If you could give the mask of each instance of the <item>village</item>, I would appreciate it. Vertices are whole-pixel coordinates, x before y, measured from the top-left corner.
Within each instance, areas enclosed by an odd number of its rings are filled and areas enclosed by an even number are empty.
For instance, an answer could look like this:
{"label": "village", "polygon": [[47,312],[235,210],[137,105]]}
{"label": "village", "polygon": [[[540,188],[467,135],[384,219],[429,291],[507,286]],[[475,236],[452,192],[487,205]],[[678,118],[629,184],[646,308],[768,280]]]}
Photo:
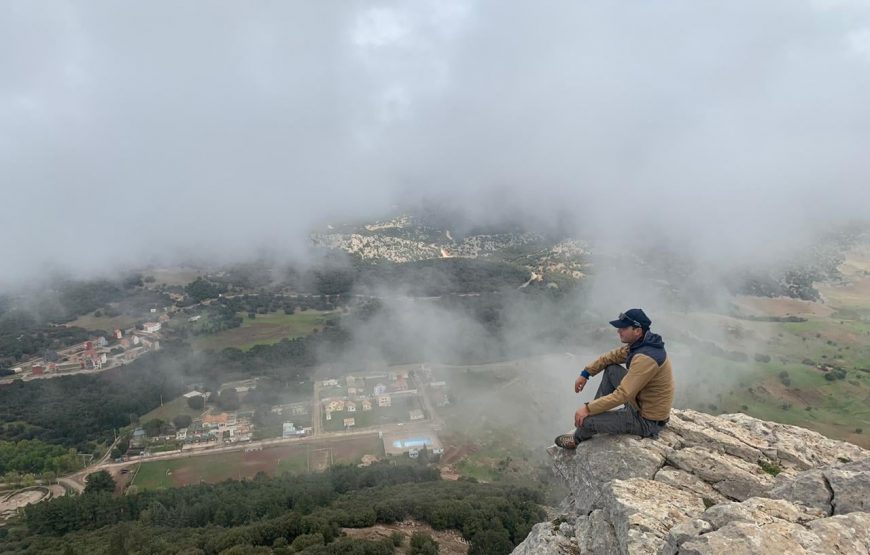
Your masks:
{"label": "village", "polygon": [[[390,428],[389,437],[382,432],[385,453],[393,455],[407,454],[414,459],[423,447],[437,455],[443,451],[436,433],[438,423],[434,407],[443,407],[449,404],[446,382],[433,380],[431,371],[423,364],[419,368],[404,370],[390,370],[348,375],[340,379],[332,378],[322,380],[315,385],[315,403],[317,414],[314,421],[319,431],[336,432],[373,427]],[[414,426],[414,430],[403,433],[402,427],[406,424],[429,424],[429,426]]]}
{"label": "village", "polygon": [[[382,442],[384,455],[417,457],[424,448],[432,455],[439,455],[443,450],[437,435],[439,424],[434,408],[449,405],[447,383],[433,379],[430,371],[422,365],[417,369],[390,370],[353,374],[338,378],[327,378],[314,382],[314,394],[306,401],[284,402],[264,407],[251,404],[248,395],[256,389],[259,379],[254,378],[222,384],[217,393],[193,388],[173,402],[183,413],[166,412],[174,417],[165,420],[143,419],[134,431],[124,452],[113,455],[114,463],[141,461],[157,456],[164,458],[172,453],[206,452],[216,449],[222,451],[264,441],[329,438],[376,432]],[[220,405],[215,395],[234,397],[235,411]]]}
{"label": "village", "polygon": [[[98,335],[85,341],[57,351],[47,351],[40,357],[26,361],[11,369],[13,373],[10,377],[0,380],[0,383],[8,383],[17,379],[26,380],[46,378],[77,373],[86,373],[102,371],[129,363],[146,353],[160,349],[162,320],[146,322],[140,326],[127,329],[115,329],[108,336]],[[168,321],[168,314],[160,316]]]}

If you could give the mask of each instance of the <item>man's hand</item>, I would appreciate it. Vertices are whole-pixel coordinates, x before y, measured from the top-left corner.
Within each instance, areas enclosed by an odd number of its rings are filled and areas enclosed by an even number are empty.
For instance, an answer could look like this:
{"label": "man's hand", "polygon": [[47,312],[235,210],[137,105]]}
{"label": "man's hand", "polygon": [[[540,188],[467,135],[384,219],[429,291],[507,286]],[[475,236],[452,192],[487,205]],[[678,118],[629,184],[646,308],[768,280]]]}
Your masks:
{"label": "man's hand", "polygon": [[575,380],[575,393],[578,393],[583,390],[588,380],[588,379],[581,375]]}
{"label": "man's hand", "polygon": [[579,428],[582,427],[585,418],[589,416],[589,411],[588,406],[584,403],[575,413],[575,427]]}

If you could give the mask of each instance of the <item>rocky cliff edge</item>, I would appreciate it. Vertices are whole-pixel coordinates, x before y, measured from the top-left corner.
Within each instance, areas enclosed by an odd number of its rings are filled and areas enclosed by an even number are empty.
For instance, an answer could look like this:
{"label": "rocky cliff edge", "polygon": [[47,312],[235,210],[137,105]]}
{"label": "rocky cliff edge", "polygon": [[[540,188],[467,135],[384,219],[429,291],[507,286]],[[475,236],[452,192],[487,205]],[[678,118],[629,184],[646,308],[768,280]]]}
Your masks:
{"label": "rocky cliff edge", "polygon": [[806,429],[764,421],[741,414],[714,416],[689,410],[674,410],[669,425],[657,439],[640,439],[635,436],[600,436],[581,444],[574,452],[551,447],[554,472],[567,483],[570,493],[553,520],[536,525],[525,541],[514,550],[514,554],[636,554],[781,553],[843,554],[870,553],[870,452],[850,443],[833,440]]}

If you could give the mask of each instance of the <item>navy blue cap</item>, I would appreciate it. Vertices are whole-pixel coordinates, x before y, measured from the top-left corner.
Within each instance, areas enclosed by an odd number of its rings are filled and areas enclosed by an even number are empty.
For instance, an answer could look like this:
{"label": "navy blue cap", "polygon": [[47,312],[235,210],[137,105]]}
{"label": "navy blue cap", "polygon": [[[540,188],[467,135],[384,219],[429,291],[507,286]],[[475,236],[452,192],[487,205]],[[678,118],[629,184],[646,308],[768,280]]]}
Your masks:
{"label": "navy blue cap", "polygon": [[641,308],[633,308],[619,314],[617,320],[610,321],[611,325],[617,328],[635,327],[648,328],[651,326],[652,322]]}

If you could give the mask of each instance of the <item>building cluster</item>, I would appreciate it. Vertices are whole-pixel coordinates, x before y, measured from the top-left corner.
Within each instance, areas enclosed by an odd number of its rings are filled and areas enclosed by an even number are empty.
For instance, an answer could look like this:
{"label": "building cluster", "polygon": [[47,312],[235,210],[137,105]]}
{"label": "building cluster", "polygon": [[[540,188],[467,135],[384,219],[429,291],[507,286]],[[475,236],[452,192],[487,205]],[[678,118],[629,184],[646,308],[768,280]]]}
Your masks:
{"label": "building cluster", "polygon": [[[41,376],[46,374],[74,372],[84,370],[97,370],[112,367],[132,361],[147,352],[160,349],[160,336],[155,332],[133,329],[125,330],[115,329],[109,337],[98,336],[58,351],[47,351],[42,358],[31,361],[30,376]],[[13,369],[17,373],[24,373],[24,366]],[[160,324],[156,324],[156,331],[160,330]]]}
{"label": "building cluster", "polygon": [[222,440],[221,441],[233,443],[252,441],[254,429],[253,418],[253,411],[230,411],[224,412],[210,413],[194,420],[189,427],[177,430],[175,439],[188,444]]}
{"label": "building cluster", "polygon": [[[350,375],[341,380],[330,379],[320,382],[323,393],[319,401],[322,407],[325,420],[330,421],[341,416],[345,429],[356,426],[356,413],[364,413],[379,409],[391,408],[400,400],[418,396],[418,391],[409,386],[409,375],[407,371],[374,373],[363,376]],[[422,410],[410,410],[408,420],[423,419]]]}
{"label": "building cluster", "polygon": [[301,437],[312,434],[312,427],[301,427],[297,428],[293,422],[284,422],[282,426],[282,438],[285,439]]}

